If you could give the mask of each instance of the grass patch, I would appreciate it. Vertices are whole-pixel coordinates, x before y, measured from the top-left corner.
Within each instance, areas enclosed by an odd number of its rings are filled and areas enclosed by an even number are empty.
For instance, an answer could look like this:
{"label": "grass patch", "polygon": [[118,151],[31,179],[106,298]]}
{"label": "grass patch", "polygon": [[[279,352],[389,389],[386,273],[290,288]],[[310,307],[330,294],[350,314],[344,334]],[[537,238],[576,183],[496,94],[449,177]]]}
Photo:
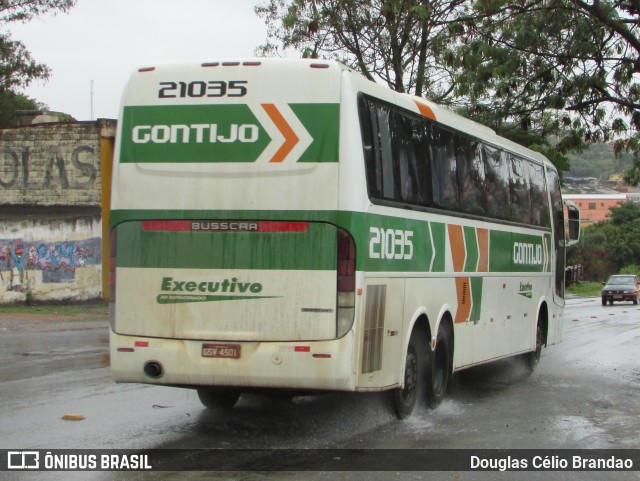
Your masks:
{"label": "grass patch", "polygon": [[92,301],[92,302],[72,304],[64,303],[59,303],[55,304],[51,303],[33,304],[32,305],[20,304],[0,307],[0,315],[5,314],[34,314],[57,315],[67,316],[86,315],[86,317],[104,317],[108,316],[108,303],[103,301]]}
{"label": "grass patch", "polygon": [[572,285],[566,289],[567,293],[584,297],[599,297],[602,289],[602,283],[596,282],[581,282],[576,284]]}

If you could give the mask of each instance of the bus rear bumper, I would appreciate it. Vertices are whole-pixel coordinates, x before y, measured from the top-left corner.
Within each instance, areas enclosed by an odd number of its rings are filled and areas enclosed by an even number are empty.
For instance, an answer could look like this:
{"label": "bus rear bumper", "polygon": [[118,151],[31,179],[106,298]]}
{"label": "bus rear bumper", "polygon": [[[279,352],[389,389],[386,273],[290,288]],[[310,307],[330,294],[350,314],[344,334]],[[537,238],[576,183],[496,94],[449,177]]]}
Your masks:
{"label": "bus rear bumper", "polygon": [[[322,390],[355,391],[356,377],[353,361],[354,337],[352,331],[339,340],[307,342],[243,342],[180,340],[119,335],[110,331],[111,370],[116,381],[190,387],[212,386],[253,389],[272,388]],[[204,344],[223,346],[232,345],[240,347],[240,358],[203,357]],[[236,354],[232,350],[222,355]],[[206,354],[211,355],[210,348]]]}

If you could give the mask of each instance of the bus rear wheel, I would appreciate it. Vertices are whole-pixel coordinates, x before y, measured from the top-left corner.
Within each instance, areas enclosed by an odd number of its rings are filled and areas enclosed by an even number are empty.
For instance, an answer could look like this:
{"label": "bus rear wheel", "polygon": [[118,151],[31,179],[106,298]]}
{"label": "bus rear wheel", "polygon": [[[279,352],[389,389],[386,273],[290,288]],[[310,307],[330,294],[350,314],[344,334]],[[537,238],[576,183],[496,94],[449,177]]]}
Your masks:
{"label": "bus rear wheel", "polygon": [[430,357],[431,361],[427,371],[427,406],[432,409],[438,406],[444,398],[448,389],[452,370],[452,336],[450,324],[445,323],[440,326],[436,340],[436,346]]}
{"label": "bus rear wheel", "polygon": [[233,408],[237,402],[240,396],[240,392],[236,391],[231,391],[215,390],[204,388],[197,389],[198,396],[202,404],[209,409],[226,410]]}
{"label": "bus rear wheel", "polygon": [[540,360],[543,340],[543,334],[542,327],[540,321],[537,323],[536,334],[536,346],[534,351],[532,351],[526,355],[526,364],[530,372],[534,371]]}
{"label": "bus rear wheel", "polygon": [[424,383],[426,368],[427,351],[425,347],[426,337],[419,336],[419,330],[414,330],[411,336],[407,350],[404,373],[404,387],[392,390],[389,394],[392,409],[398,419],[407,419],[412,413],[418,400],[422,397],[421,393],[424,388]]}

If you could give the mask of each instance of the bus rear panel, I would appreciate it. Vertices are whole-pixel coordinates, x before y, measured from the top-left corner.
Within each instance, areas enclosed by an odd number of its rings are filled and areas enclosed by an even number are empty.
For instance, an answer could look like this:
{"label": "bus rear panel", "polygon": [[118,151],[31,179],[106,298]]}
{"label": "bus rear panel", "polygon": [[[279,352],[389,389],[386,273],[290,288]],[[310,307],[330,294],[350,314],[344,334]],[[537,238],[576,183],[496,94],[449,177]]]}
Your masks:
{"label": "bus rear panel", "polygon": [[355,309],[355,242],[348,229],[338,225],[338,171],[340,78],[344,68],[334,63],[293,62],[285,70],[266,60],[262,62],[217,62],[159,66],[141,69],[133,75],[124,93],[112,193],[112,370],[117,381],[192,386],[349,390],[355,389],[353,358],[354,338],[351,330]]}

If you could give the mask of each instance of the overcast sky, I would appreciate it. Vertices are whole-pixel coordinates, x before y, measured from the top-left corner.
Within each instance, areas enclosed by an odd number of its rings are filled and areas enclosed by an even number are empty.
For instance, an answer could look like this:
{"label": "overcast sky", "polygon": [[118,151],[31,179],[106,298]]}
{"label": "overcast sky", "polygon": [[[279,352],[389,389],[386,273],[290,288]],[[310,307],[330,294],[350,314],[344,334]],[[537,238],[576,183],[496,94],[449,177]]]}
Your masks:
{"label": "overcast sky", "polygon": [[22,41],[35,59],[51,67],[52,75],[48,82],[35,82],[23,93],[47,105],[51,110],[67,113],[79,120],[91,120],[91,84],[93,80],[93,118],[117,118],[122,89],[130,73],[140,66],[152,65],[158,62],[191,59],[206,59],[254,56],[254,49],[266,40],[266,25],[254,12],[254,6],[265,0],[78,0],[76,6],[67,14],[40,17],[25,25],[11,24],[9,29],[14,39]]}

